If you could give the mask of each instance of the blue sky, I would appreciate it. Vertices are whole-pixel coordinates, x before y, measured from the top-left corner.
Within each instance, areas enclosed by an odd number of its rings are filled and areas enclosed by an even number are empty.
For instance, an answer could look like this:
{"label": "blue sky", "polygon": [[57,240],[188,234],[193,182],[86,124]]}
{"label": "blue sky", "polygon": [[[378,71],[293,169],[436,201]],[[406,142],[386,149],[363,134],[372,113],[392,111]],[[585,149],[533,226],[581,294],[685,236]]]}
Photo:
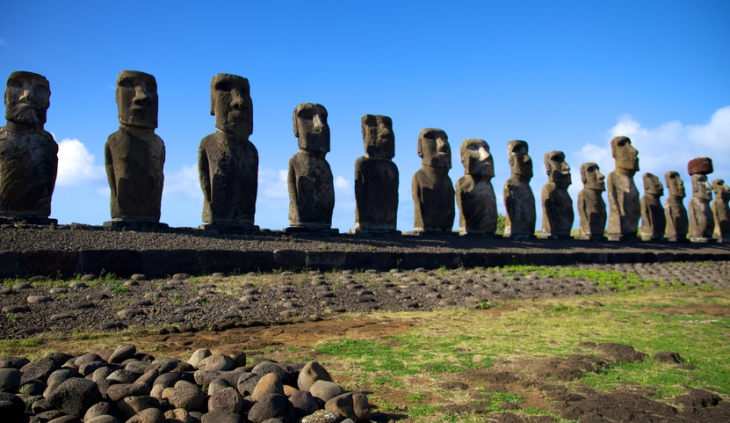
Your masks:
{"label": "blue sky", "polygon": [[[597,161],[605,175],[614,168],[608,141],[615,135],[629,135],[640,153],[641,172],[634,178],[641,192],[643,172],[680,171],[689,187],[686,162],[695,156],[712,156],[716,170],[709,179],[730,177],[730,1],[492,2],[389,2],[383,1],[251,2],[87,2],[24,1],[0,6],[0,79],[19,69],[44,74],[50,81],[52,93],[46,128],[61,145],[59,175],[51,212],[62,223],[79,222],[99,225],[110,218],[108,189],[103,169],[103,146],[108,136],[119,127],[113,87],[120,70],[139,70],[156,75],[160,97],[158,133],[168,148],[161,220],[173,226],[196,226],[201,223],[202,195],[197,177],[197,151],[200,139],[214,131],[214,119],[210,114],[210,78],[221,71],[250,78],[255,126],[251,139],[258,149],[260,160],[256,223],[263,228],[279,229],[288,226],[285,175],[289,157],[298,151],[290,114],[299,102],[318,102],[328,108],[332,150],[327,157],[335,176],[336,202],[333,226],[344,232],[354,227],[353,163],[363,152],[359,118],[365,113],[391,115],[396,137],[396,162],[400,171],[399,230],[413,228],[413,206],[410,191],[411,178],[420,165],[415,146],[420,129],[433,126],[447,131],[453,152],[469,137],[487,140],[495,159],[496,177],[492,180],[502,213],[502,187],[509,174],[505,143],[515,138],[528,141],[535,168],[531,185],[537,197],[546,179],[542,156],[551,149],[564,151],[573,170],[573,199],[582,187],[578,171],[582,162]],[[457,153],[449,176],[455,182],[464,172]]]}

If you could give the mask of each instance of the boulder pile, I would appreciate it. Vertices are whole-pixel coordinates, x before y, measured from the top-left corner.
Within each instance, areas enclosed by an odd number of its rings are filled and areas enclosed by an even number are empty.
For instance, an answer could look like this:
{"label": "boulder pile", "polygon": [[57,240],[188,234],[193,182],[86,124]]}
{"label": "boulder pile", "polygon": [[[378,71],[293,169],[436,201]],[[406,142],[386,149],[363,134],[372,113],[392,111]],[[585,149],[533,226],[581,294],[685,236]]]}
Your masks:
{"label": "boulder pile", "polygon": [[327,370],[316,361],[297,364],[285,364],[257,357],[247,366],[245,352],[234,350],[211,351],[205,348],[195,351],[187,363],[173,358],[164,357],[156,358],[148,354],[138,353],[134,345],[121,345],[116,348],[78,356],[57,352],[32,362],[22,357],[0,357],[0,420],[7,423],[246,423],[323,423],[366,422],[370,420],[370,408],[367,396],[361,392],[347,392],[333,381]]}

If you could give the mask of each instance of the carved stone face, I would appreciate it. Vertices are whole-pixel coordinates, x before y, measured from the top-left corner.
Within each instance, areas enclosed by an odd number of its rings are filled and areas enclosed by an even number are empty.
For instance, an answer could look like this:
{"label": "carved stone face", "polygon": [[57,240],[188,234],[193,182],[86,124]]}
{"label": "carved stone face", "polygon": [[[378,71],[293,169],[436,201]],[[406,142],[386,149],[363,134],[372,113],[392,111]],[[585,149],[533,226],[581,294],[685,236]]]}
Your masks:
{"label": "carved stone face", "polygon": [[19,72],[13,72],[8,79],[5,94],[6,120],[26,124],[41,125],[45,124],[48,109],[50,105],[50,88],[48,80],[44,76],[34,73],[21,71]]}
{"label": "carved stone face", "polygon": [[494,167],[493,158],[490,152],[489,146],[484,140],[478,139],[468,139],[463,142],[460,150],[461,160],[465,170],[465,174],[476,176],[482,176],[490,178],[494,177]]}
{"label": "carved stone face", "polygon": [[712,188],[707,179],[706,175],[696,174],[692,175],[693,191],[693,197],[703,200],[708,201],[712,201]]}
{"label": "carved stone face", "polygon": [[215,116],[215,124],[217,129],[221,131],[237,135],[241,137],[247,138],[253,133],[253,104],[250,95],[250,88],[249,81],[245,78],[235,75],[219,73],[211,80],[211,114]]}
{"label": "carved stone face", "polygon": [[720,199],[726,202],[730,199],[730,186],[726,185],[722,179],[717,179],[712,181],[712,186],[716,199]]}
{"label": "carved stone face", "polygon": [[647,194],[655,195],[660,197],[664,195],[664,187],[657,176],[648,172],[643,175],[643,180],[645,192]]}
{"label": "carved stone face", "polygon": [[451,169],[451,152],[446,133],[441,129],[427,128],[420,131],[418,142],[418,154],[422,159],[422,165],[437,168],[442,168]]}
{"label": "carved stone face", "polygon": [[510,166],[512,175],[516,175],[528,178],[532,178],[533,174],[533,168],[531,159],[528,153],[528,146],[527,142],[519,140],[509,141],[507,146]]}
{"label": "carved stone face", "polygon": [[686,197],[685,189],[684,184],[678,172],[674,171],[670,171],[665,174],[665,181],[669,191],[670,196],[682,198]]}
{"label": "carved stone face", "polygon": [[361,126],[366,156],[370,158],[377,158],[392,159],[395,154],[394,145],[395,139],[392,127],[392,121],[390,117],[379,115],[372,115],[368,114],[363,116],[361,122]]}
{"label": "carved stone face", "polygon": [[158,104],[157,85],[154,76],[146,73],[135,71],[123,71],[118,75],[116,90],[116,100],[118,108],[118,117],[120,123],[131,126],[153,129],[157,127],[158,121]]}
{"label": "carved stone face", "polygon": [[599,166],[595,163],[583,163],[580,169],[582,181],[585,189],[588,189],[598,191],[605,191],[605,176],[599,172]]}
{"label": "carved stone face", "polygon": [[324,106],[314,103],[301,103],[295,109],[293,115],[294,133],[298,140],[299,149],[317,152],[326,153],[330,151],[330,132],[327,120],[328,114]]}
{"label": "carved stone face", "polygon": [[557,151],[551,151],[544,156],[544,160],[549,181],[555,183],[557,186],[566,187],[572,184],[572,180],[570,171],[570,167],[565,160],[565,156],[563,152]]}
{"label": "carved stone face", "polygon": [[624,136],[618,136],[611,140],[612,155],[615,160],[615,165],[617,169],[623,170],[632,174],[640,170],[639,165],[638,151],[633,147],[629,138]]}

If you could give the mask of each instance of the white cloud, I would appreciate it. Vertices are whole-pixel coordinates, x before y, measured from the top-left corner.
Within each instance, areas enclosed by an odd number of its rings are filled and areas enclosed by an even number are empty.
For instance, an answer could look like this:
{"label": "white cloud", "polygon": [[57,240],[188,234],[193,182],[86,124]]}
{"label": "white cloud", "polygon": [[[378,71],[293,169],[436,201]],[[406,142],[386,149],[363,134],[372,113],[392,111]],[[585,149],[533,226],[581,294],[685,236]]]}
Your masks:
{"label": "white cloud", "polygon": [[200,186],[198,171],[196,164],[191,166],[184,166],[176,172],[172,174],[165,173],[165,179],[163,191],[163,196],[182,195],[191,199],[202,200],[203,195]]}
{"label": "white cloud", "polygon": [[96,182],[104,179],[105,173],[103,166],[95,164],[95,156],[89,152],[82,142],[76,139],[64,139],[59,143],[58,160],[57,186],[74,186],[92,182]]}
{"label": "white cloud", "polygon": [[266,169],[260,169],[258,175],[258,195],[266,198],[279,199],[288,199],[287,174],[287,170],[279,169],[280,170]]}
{"label": "white cloud", "polygon": [[336,189],[340,189],[340,190],[352,187],[355,187],[351,184],[352,183],[339,175],[338,174],[335,178],[334,182],[334,186]]}

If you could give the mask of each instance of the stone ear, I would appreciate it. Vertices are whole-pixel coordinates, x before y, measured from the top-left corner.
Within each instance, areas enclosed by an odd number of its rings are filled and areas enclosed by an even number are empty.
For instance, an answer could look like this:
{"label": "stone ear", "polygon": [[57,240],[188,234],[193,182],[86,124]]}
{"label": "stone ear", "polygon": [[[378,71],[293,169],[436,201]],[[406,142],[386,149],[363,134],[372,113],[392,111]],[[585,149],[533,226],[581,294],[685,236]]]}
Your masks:
{"label": "stone ear", "polygon": [[419,137],[417,144],[417,152],[419,157],[422,158],[423,158],[422,145],[421,147],[422,139]]}

